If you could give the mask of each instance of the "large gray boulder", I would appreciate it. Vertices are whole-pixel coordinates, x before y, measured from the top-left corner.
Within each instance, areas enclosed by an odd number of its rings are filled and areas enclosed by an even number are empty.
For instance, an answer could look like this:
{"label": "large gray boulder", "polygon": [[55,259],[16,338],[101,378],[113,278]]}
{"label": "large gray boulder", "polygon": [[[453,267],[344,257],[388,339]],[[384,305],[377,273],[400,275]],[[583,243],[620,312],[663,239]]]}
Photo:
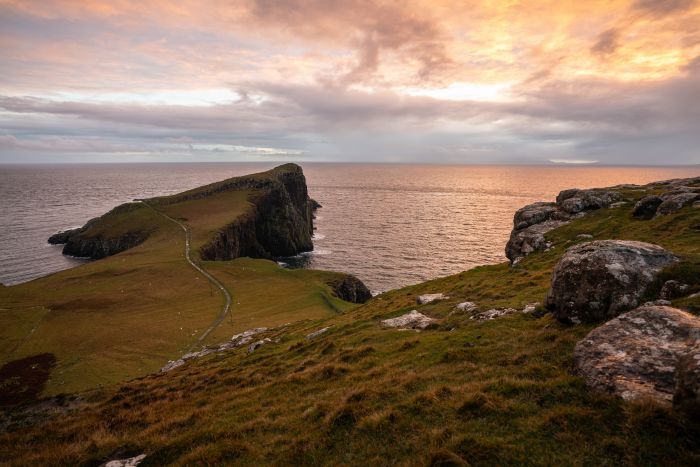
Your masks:
{"label": "large gray boulder", "polygon": [[538,202],[526,206],[516,211],[513,222],[514,226],[514,230],[521,230],[536,224],[551,220],[566,220],[570,217],[561,211],[555,203],[547,202]]}
{"label": "large gray boulder", "polygon": [[660,306],[650,306],[637,308],[614,319],[593,330],[577,344],[574,353],[574,363],[576,371],[583,376],[590,387],[618,395],[627,400],[650,398],[664,404],[670,404],[678,387],[677,375],[681,363],[700,341],[700,319],[678,309]]}
{"label": "large gray boulder", "polygon": [[659,271],[678,260],[674,255],[659,246],[643,242],[614,240],[600,240],[577,245],[567,250],[554,269],[550,289],[547,295],[545,305],[562,322],[572,323],[604,321],[614,317],[623,312],[639,306],[647,288],[653,281]]}
{"label": "large gray boulder", "polygon": [[[623,314],[594,329],[576,345],[574,352],[574,370],[583,377],[589,387],[619,396],[626,400],[651,399],[664,405],[671,405],[675,392],[679,403],[698,397],[697,364],[689,370],[683,381],[677,380],[679,365],[700,342],[700,318],[674,308],[662,306],[645,306]],[[700,352],[692,355],[700,358]]]}

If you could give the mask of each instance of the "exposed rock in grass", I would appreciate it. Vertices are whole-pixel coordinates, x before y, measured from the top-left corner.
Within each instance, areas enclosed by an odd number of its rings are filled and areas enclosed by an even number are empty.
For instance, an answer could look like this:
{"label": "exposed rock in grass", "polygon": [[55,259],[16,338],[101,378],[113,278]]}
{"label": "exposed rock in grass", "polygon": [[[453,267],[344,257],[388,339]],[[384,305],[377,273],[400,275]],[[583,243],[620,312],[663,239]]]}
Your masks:
{"label": "exposed rock in grass", "polygon": [[632,215],[634,218],[639,219],[648,220],[653,218],[656,213],[658,207],[663,201],[660,196],[652,195],[651,196],[647,196],[641,199],[635,204]]}
{"label": "exposed rock in grass", "polygon": [[530,303],[525,306],[522,311],[524,313],[532,313],[536,311],[537,307],[538,307],[542,304],[539,302],[533,302],[535,303]]}
{"label": "exposed rock in grass", "polygon": [[159,371],[166,372],[183,365],[188,361],[214,353],[230,350],[243,346],[251,342],[254,336],[268,330],[266,327],[261,327],[244,331],[244,332],[234,335],[229,341],[219,345],[214,345],[208,346],[199,351],[187,353],[177,360],[170,361]]}
{"label": "exposed rock in grass", "polygon": [[593,235],[587,234],[578,234],[576,237],[577,239],[582,240],[590,240],[594,238]]}
{"label": "exposed rock in grass", "polygon": [[323,334],[328,331],[331,327],[332,326],[328,326],[320,329],[311,333],[306,336],[306,339],[311,340]]}
{"label": "exposed rock in grass", "polygon": [[673,404],[677,408],[687,412],[692,416],[696,418],[700,416],[700,345],[696,345],[690,349],[690,351],[680,359],[676,373],[676,384],[673,399]]}
{"label": "exposed rock in grass", "polygon": [[566,251],[554,270],[550,289],[546,298],[546,306],[561,321],[571,323],[603,321],[614,317],[639,305],[647,288],[653,281],[660,270],[679,260],[674,255],[659,246],[643,242],[612,240],[603,240],[579,244]]}
{"label": "exposed rock in grass", "polygon": [[612,209],[621,207],[627,204],[627,202],[625,201],[620,201],[618,202],[610,203],[609,208],[613,208]]}
{"label": "exposed rock in grass", "polygon": [[570,214],[575,214],[580,212],[608,207],[613,203],[622,201],[622,196],[619,192],[615,191],[600,189],[588,189],[584,190],[574,189],[562,191],[557,197],[557,204],[564,211]]}
{"label": "exposed rock in grass", "polygon": [[[665,405],[670,405],[676,391],[676,372],[680,362],[700,341],[700,319],[676,308],[652,306],[639,308],[623,314],[593,330],[575,346],[574,363],[576,371],[584,377],[589,387],[617,395],[626,400],[650,399]],[[690,366],[686,384],[684,379],[681,386],[689,390],[677,398],[685,400],[697,396],[697,380],[693,381],[695,368]]]}
{"label": "exposed rock in grass", "polygon": [[361,280],[352,275],[347,274],[338,279],[331,281],[328,284],[332,289],[335,296],[343,300],[353,303],[364,303],[372,298],[371,292]]}
{"label": "exposed rock in grass", "polygon": [[442,293],[436,293],[434,294],[426,294],[418,296],[416,300],[418,304],[422,305],[450,298]]}
{"label": "exposed rock in grass", "polygon": [[478,307],[476,303],[467,301],[468,302],[464,302],[457,304],[454,308],[454,310],[462,312],[468,312],[476,310]]}
{"label": "exposed rock in grass", "polygon": [[249,354],[253,352],[263,346],[273,341],[269,338],[265,338],[265,339],[260,340],[253,343],[249,345],[248,350],[247,350]]}
{"label": "exposed rock in grass", "polygon": [[516,313],[519,311],[517,309],[509,308],[498,308],[496,309],[491,309],[487,311],[473,315],[470,319],[475,320],[491,320],[500,317]]}
{"label": "exposed rock in grass", "polygon": [[416,310],[412,310],[412,311],[399,317],[382,320],[381,325],[385,327],[405,329],[425,329],[438,321],[421,313]]}
{"label": "exposed rock in grass", "polygon": [[104,464],[104,467],[137,467],[146,457],[145,453],[137,456],[129,458],[123,459],[113,460],[108,462]]}
{"label": "exposed rock in grass", "polygon": [[675,280],[667,280],[663,285],[661,289],[660,298],[664,300],[673,300],[682,297],[687,294],[690,288],[689,284],[685,284]]}

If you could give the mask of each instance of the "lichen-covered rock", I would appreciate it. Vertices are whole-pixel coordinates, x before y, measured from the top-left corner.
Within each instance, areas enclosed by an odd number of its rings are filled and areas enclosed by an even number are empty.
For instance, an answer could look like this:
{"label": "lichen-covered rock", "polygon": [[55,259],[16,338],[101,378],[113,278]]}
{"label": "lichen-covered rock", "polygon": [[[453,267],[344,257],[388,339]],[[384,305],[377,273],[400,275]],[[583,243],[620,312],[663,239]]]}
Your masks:
{"label": "lichen-covered rock", "polygon": [[429,317],[415,310],[398,317],[382,320],[381,325],[385,327],[404,329],[425,329],[437,322],[434,318]]}
{"label": "lichen-covered rock", "polygon": [[417,297],[416,302],[421,305],[443,300],[448,299],[448,297],[442,293],[436,293],[434,294],[424,294]]}
{"label": "lichen-covered rock", "polygon": [[364,303],[371,299],[372,295],[370,291],[363,282],[354,276],[348,274],[333,280],[328,283],[331,288],[335,296],[343,300],[353,303]]}
{"label": "lichen-covered rock", "polygon": [[[652,306],[639,308],[621,315],[594,329],[576,345],[574,352],[574,366],[577,373],[584,377],[587,385],[592,388],[617,395],[626,400],[650,399],[669,406],[677,390],[676,373],[680,361],[700,340],[700,319],[676,308]],[[678,397],[683,400],[692,397],[692,390]]]}
{"label": "lichen-covered rock", "polygon": [[673,405],[677,408],[684,411],[697,418],[700,416],[700,345],[696,345],[691,348],[679,361],[676,371],[676,384],[673,399]]}
{"label": "lichen-covered rock", "polygon": [[552,277],[551,286],[546,298],[546,306],[561,321],[571,323],[603,321],[614,317],[623,312],[639,306],[647,288],[653,281],[660,270],[678,260],[673,254],[656,245],[641,242],[614,240],[603,240],[579,244],[567,250],[555,268]]}
{"label": "lichen-covered rock", "polygon": [[654,195],[644,197],[637,202],[634,206],[632,216],[637,219],[648,220],[653,218],[656,213],[658,207],[663,201],[661,197]]}
{"label": "lichen-covered rock", "polygon": [[664,300],[673,300],[682,297],[687,294],[690,289],[690,286],[675,280],[669,280],[664,283],[661,289],[660,294],[660,298]]}
{"label": "lichen-covered rock", "polygon": [[454,307],[455,310],[462,312],[469,312],[477,309],[478,307],[476,303],[472,302],[461,302]]}
{"label": "lichen-covered rock", "polygon": [[683,191],[679,192],[672,192],[661,196],[663,202],[658,207],[656,213],[657,217],[671,214],[692,203],[696,200],[700,199],[700,194],[693,192],[688,192]]}
{"label": "lichen-covered rock", "polygon": [[506,246],[506,256],[512,263],[516,263],[520,259],[536,251],[541,251],[546,249],[552,245],[545,239],[545,234],[568,223],[567,221],[548,220],[541,223],[532,225],[521,230],[513,230]]}
{"label": "lichen-covered rock", "polygon": [[135,467],[139,465],[146,457],[145,453],[140,455],[129,458],[112,460],[104,464],[104,467]]}

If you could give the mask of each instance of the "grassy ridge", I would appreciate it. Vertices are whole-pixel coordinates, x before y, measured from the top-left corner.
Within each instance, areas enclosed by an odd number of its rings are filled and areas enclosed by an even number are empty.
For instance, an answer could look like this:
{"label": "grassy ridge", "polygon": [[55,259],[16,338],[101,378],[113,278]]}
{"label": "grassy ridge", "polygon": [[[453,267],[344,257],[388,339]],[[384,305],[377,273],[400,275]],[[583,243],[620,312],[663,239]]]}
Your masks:
{"label": "grassy ridge", "polygon": [[[467,300],[478,302],[482,311],[495,306],[518,307],[544,298],[553,265],[580,232],[599,237],[654,241],[681,256],[684,266],[664,272],[669,277],[681,275],[700,291],[699,210],[688,207],[670,216],[650,221],[633,221],[630,202],[626,207],[596,211],[547,235],[557,245],[552,250],[529,256],[512,269],[506,264],[487,266],[383,294],[364,305],[327,318],[298,322],[271,332],[268,337],[278,340],[249,355],[243,349],[209,356],[164,374],[153,375],[82,395],[62,408],[12,413],[3,420],[19,428],[0,434],[0,454],[0,461],[18,465],[33,463],[89,464],[103,462],[119,452],[147,453],[143,465],[230,464],[272,463],[284,464],[533,465],[697,465],[700,461],[700,422],[681,419],[670,411],[645,403],[629,403],[587,390],[581,378],[571,375],[573,347],[593,326],[563,326],[546,313],[512,315],[480,323],[463,314],[450,314],[454,304]],[[443,320],[437,328],[418,333],[380,328],[378,321],[415,309]],[[237,261],[235,270],[219,264],[211,271],[234,288],[249,270],[272,268],[269,263]],[[416,307],[416,295],[433,292],[448,293],[450,300]],[[278,286],[259,283],[255,294],[275,294]],[[331,330],[312,341],[305,335],[327,325]],[[685,298],[675,304],[700,309],[700,300]],[[625,195],[636,200],[642,193],[630,191]]]}

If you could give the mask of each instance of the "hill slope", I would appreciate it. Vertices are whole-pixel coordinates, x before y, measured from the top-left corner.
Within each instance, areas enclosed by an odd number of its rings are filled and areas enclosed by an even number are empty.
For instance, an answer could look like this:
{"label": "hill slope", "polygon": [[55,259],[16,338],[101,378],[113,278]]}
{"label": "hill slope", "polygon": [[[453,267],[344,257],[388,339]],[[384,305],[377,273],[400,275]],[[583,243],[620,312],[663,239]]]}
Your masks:
{"label": "hill slope", "polygon": [[[454,310],[458,302],[473,301],[481,312],[496,307],[520,308],[544,299],[554,265],[569,246],[585,241],[580,235],[655,242],[675,253],[682,261],[662,274],[664,278],[680,278],[700,291],[700,209],[687,206],[668,215],[644,222],[630,218],[634,203],[654,188],[618,187],[626,205],[595,210],[545,234],[551,248],[525,256],[514,267],[506,263],[479,267],[456,275],[386,293],[342,314],[275,328],[259,335],[271,341],[251,353],[242,348],[195,359],[169,372],[151,375],[115,386],[53,400],[8,412],[3,419],[5,431],[0,437],[0,460],[13,464],[54,463],[94,465],[107,460],[147,454],[141,465],[186,464],[292,464],[599,465],[697,465],[700,460],[699,421],[682,418],[668,409],[649,403],[631,403],[587,389],[581,378],[571,374],[573,345],[590,331],[592,325],[564,326],[539,306],[531,313],[514,313],[492,320],[472,320],[472,313]],[[380,326],[380,321],[414,309],[438,320],[436,324],[421,332],[390,329]],[[416,306],[418,294],[445,293],[449,299]],[[700,310],[700,297],[679,298],[673,305]],[[325,328],[329,329],[313,338],[308,334]]]}
{"label": "hill slope", "polygon": [[[225,300],[219,290],[184,259],[184,230],[169,218],[177,219],[191,230],[192,256],[205,269],[210,269],[234,296],[233,313],[208,336],[205,344],[250,327],[280,325],[290,321],[331,316],[352,305],[335,297],[329,284],[345,276],[333,273],[303,270],[284,270],[271,261],[242,258],[217,263],[204,261],[210,251],[216,251],[214,260],[245,255],[267,258],[280,253],[294,254],[311,248],[312,212],[301,168],[291,163],[267,172],[231,179],[177,195],[125,204],[90,222],[83,228],[59,235],[54,241],[67,242],[68,253],[88,254],[100,260],[23,284],[0,288],[0,364],[42,354],[50,355],[56,362],[46,380],[45,395],[83,390],[158,371],[167,361],[176,358],[189,349],[220,315]],[[230,236],[231,226],[240,226],[241,237]],[[275,292],[269,293],[268,286],[275,286]],[[243,269],[245,280],[238,280]],[[270,224],[280,225],[273,231]]]}

